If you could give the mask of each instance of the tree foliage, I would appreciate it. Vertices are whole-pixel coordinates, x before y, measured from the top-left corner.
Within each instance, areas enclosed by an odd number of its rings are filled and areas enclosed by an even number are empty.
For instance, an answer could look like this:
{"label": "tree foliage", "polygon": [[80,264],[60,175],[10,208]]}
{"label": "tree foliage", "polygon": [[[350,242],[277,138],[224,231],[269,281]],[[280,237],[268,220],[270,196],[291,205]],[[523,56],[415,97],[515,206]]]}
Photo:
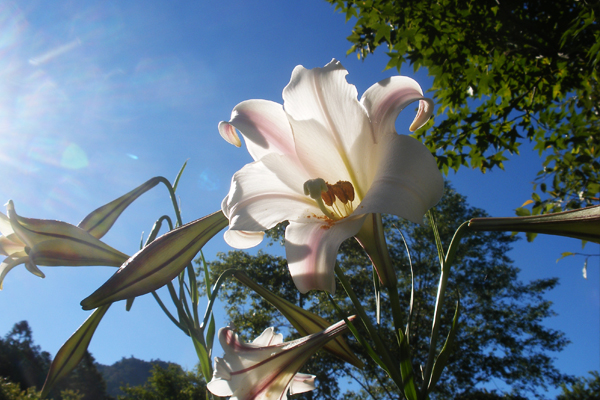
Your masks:
{"label": "tree foliage", "polygon": [[151,376],[143,386],[128,386],[120,388],[125,394],[117,396],[118,400],[161,400],[165,399],[174,400],[199,400],[206,399],[206,385],[200,375],[192,372],[183,371],[180,366],[173,364],[169,364],[167,368],[163,368],[156,363],[153,367]]}
{"label": "tree foliage", "polygon": [[436,123],[432,128],[419,130],[416,134],[436,154],[440,168],[445,172],[467,166],[485,171],[503,166],[507,153],[518,153],[522,143],[531,142],[543,161],[533,185],[532,209],[521,208],[517,211],[522,214],[536,214],[597,204],[600,196],[600,127],[599,120],[600,90],[598,80],[600,53],[600,27],[595,16],[600,12],[600,1],[492,0],[441,0],[419,1],[397,0],[327,0],[355,24],[348,39],[352,44],[348,53],[355,52],[362,59],[382,45],[390,57],[388,68],[400,68],[408,62],[415,70],[424,67],[434,79],[432,88],[434,100],[438,105]]}
{"label": "tree foliage", "polygon": [[590,372],[591,377],[579,377],[573,384],[569,386],[565,384],[561,385],[562,389],[562,393],[557,398],[557,400],[600,400],[600,374],[596,371]]}
{"label": "tree foliage", "polygon": [[[6,398],[37,398],[35,393],[42,389],[51,361],[50,353],[41,350],[33,341],[32,331],[27,321],[22,321],[14,325],[12,329],[0,342],[0,377],[6,380],[2,390],[14,397]],[[90,353],[86,352],[81,362],[66,379],[59,383],[50,394],[50,398],[66,400],[82,399],[89,400],[103,400],[108,399],[106,392],[106,385],[101,375],[96,368],[94,360]]]}
{"label": "tree foliage", "polygon": [[[524,284],[518,280],[519,269],[513,265],[507,254],[516,238],[500,232],[470,232],[463,238],[450,279],[442,331],[448,332],[457,298],[461,299],[460,327],[456,339],[456,348],[436,390],[435,398],[468,398],[483,393],[477,386],[493,379],[504,382],[513,389],[512,398],[534,393],[548,385],[556,385],[570,380],[554,367],[550,352],[560,351],[568,342],[562,333],[545,327],[541,324],[544,319],[553,315],[550,302],[543,299],[543,295],[557,284],[557,279],[543,279]],[[415,299],[410,316],[411,323],[409,336],[415,371],[419,371],[426,360],[435,298],[439,276],[439,263],[431,229],[387,216],[385,221],[390,252],[398,273],[400,297],[404,302],[408,316],[411,291],[411,267],[400,231],[406,236],[414,274]],[[284,298],[335,322],[340,318],[323,292],[313,292],[303,295],[296,290],[289,276],[284,258],[262,252],[254,255],[239,250],[218,255],[218,260],[210,264],[214,276],[229,268],[243,268],[253,280]],[[384,398],[395,399],[401,396],[382,371],[370,364],[361,371],[325,354],[319,354],[300,371],[317,375],[317,391],[299,398],[333,399],[338,398]],[[247,340],[252,340],[269,325],[284,333],[289,325],[269,303],[239,283],[231,280],[222,287],[221,292],[230,322]],[[357,295],[374,320],[376,312],[373,291],[373,271],[369,260],[360,246],[352,239],[342,244],[338,260]],[[486,216],[485,211],[468,206],[464,197],[448,188],[442,201],[435,208],[442,241],[447,245],[459,224],[467,219]],[[385,296],[382,300],[380,333],[390,345],[390,349],[399,360]],[[352,306],[339,286],[334,298],[347,316],[353,314]],[[269,232],[274,242],[282,240],[282,227]],[[341,393],[346,378],[356,383]],[[351,342],[357,353],[366,358],[359,347]],[[297,337],[295,332],[288,330],[288,339]]]}

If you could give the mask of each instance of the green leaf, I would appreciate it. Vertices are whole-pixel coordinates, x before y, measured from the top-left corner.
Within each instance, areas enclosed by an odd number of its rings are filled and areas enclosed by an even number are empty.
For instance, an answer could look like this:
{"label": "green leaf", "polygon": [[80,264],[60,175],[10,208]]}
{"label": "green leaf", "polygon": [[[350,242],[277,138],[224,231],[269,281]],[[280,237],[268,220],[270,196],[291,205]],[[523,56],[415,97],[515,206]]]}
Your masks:
{"label": "green leaf", "polygon": [[410,350],[406,337],[400,329],[398,332],[400,351],[400,366],[403,382],[403,390],[404,394],[408,400],[418,400],[418,392],[414,380],[414,373],[411,361]]}
{"label": "green leaf", "polygon": [[186,160],[178,173],[174,182],[173,187],[173,192],[176,192],[178,185],[180,179],[187,165],[187,160]]}
{"label": "green leaf", "polygon": [[[237,270],[232,275],[243,284],[253,290],[279,310],[282,314],[302,336],[306,336],[323,331],[333,324],[313,313],[295,305],[280,297],[252,281],[245,272]],[[364,364],[354,353],[342,337],[338,336],[323,346],[325,350],[358,368],[363,368]]]}
{"label": "green leaf", "polygon": [[191,337],[199,360],[200,365],[200,369],[206,381],[209,382],[212,378],[212,374],[209,355],[206,349],[203,344],[199,342],[195,335],[190,332]]}
{"label": "green leaf", "polygon": [[156,177],[149,180],[128,193],[97,209],[92,212],[81,221],[78,225],[81,229],[88,231],[91,235],[99,239],[105,235],[124,210],[134,201],[143,194],[157,185],[164,178]]}
{"label": "green leaf", "polygon": [[434,389],[444,369],[453,350],[454,342],[459,325],[458,321],[460,310],[460,298],[458,298],[454,316],[452,321],[452,325],[447,337],[446,341],[435,362],[432,372],[427,391],[429,392]]}
{"label": "green leaf", "polygon": [[109,304],[96,309],[77,330],[63,345],[52,362],[45,382],[41,394],[41,398],[46,397],[54,385],[59,381],[65,377],[76,367],[83,357],[86,351],[98,325],[110,306]]}

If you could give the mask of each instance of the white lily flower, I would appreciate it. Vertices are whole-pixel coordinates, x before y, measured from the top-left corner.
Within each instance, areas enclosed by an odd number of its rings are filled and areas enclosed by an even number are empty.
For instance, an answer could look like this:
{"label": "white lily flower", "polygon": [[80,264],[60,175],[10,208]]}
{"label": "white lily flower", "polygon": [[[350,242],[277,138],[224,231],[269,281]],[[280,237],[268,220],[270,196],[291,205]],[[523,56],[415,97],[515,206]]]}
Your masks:
{"label": "white lily flower", "polygon": [[335,291],[334,268],[339,247],[344,240],[358,234],[367,215],[373,213],[390,213],[421,224],[425,212],[440,200],[443,190],[443,180],[433,156],[425,146],[410,136],[398,135],[395,130],[395,121],[400,111],[412,102],[419,101],[418,113],[410,129],[415,130],[427,122],[433,110],[432,100],[424,98],[419,85],[413,79],[398,76],[386,79],[370,87],[358,102],[356,88],[344,79],[347,72],[338,61],[334,60],[322,68],[309,70],[299,66],[294,69],[290,82],[283,91],[284,106],[264,99],[243,101],[234,108],[230,121],[219,123],[219,130],[224,139],[237,146],[241,145],[236,129],[242,133],[254,162],[246,165],[233,176],[230,191],[222,203],[222,210],[229,219],[229,228],[224,239],[234,248],[249,248],[261,242],[262,232],[284,221],[289,221],[285,236],[286,255],[291,274],[298,289],[304,293],[313,289]]}
{"label": "white lily flower", "polygon": [[23,263],[29,272],[44,279],[45,275],[37,266],[93,266],[97,265],[120,266],[129,257],[105,244],[85,230],[62,221],[47,220],[26,218],[17,215],[13,202],[6,203],[8,216],[0,212],[0,255],[8,256],[0,264],[0,291],[2,288],[4,279],[8,271]]}
{"label": "white lily flower", "polygon": [[288,392],[292,395],[309,391],[315,389],[314,381],[315,376],[297,372],[305,362],[327,342],[345,331],[347,327],[343,320],[322,331],[290,342],[283,343],[283,335],[274,333],[274,328],[268,328],[257,338],[251,343],[244,343],[231,328],[220,328],[219,333],[219,340],[225,353],[224,358],[215,358],[213,378],[207,385],[207,389],[212,393],[218,396],[231,396],[229,400],[286,400]]}

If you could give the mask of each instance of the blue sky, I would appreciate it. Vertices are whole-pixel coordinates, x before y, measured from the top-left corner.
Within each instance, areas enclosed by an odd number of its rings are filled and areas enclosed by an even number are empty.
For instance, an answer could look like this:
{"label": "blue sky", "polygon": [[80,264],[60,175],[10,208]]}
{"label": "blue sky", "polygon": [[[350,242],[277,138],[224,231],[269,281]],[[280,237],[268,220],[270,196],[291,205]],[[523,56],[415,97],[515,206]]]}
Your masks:
{"label": "blue sky", "polygon": [[[337,57],[349,71],[348,81],[356,85],[360,94],[377,81],[396,73],[384,70],[387,60],[382,51],[362,62],[353,55],[346,57],[351,26],[324,1],[193,1],[51,2],[25,0],[0,4],[0,166],[4,176],[0,182],[0,201],[14,200],[19,215],[78,223],[87,213],[123,194],[152,177],[160,174],[172,180],[185,160],[190,160],[179,187],[184,221],[190,221],[219,209],[233,173],[250,160],[246,152],[223,142],[216,129],[219,120],[228,120],[232,109],[238,102],[256,97],[281,102],[281,92],[298,63],[313,69]],[[559,276],[561,285],[548,295],[558,316],[547,321],[547,326],[564,331],[572,342],[557,358],[557,365],[563,372],[580,375],[600,368],[600,307],[598,258],[591,259],[587,281],[582,278],[583,259],[556,260],[562,251],[579,251],[582,245],[576,240],[539,236],[534,243],[519,242],[511,253],[524,281]],[[0,297],[0,335],[4,335],[15,323],[26,318],[32,326],[35,342],[53,354],[87,316],[78,305],[115,271],[111,267],[44,268],[46,279],[34,277],[21,266],[8,273]],[[192,343],[171,324],[150,296],[138,297],[129,313],[121,303],[111,307],[89,347],[97,361],[107,365],[131,355],[147,360],[160,358],[192,368],[196,361]],[[506,170],[485,174],[465,169],[449,177],[458,191],[467,196],[471,205],[484,209],[494,216],[512,216],[516,208],[529,198],[539,159],[530,149],[506,162]],[[103,240],[129,255],[137,251],[142,230],[148,233],[155,219],[171,210],[166,191],[159,186],[132,205]],[[207,259],[228,248],[219,234],[205,249]],[[409,67],[401,72],[413,77],[427,90],[432,82],[424,70],[414,75]],[[397,128],[402,134],[407,125],[401,120]],[[587,252],[597,252],[597,245],[587,245]]]}

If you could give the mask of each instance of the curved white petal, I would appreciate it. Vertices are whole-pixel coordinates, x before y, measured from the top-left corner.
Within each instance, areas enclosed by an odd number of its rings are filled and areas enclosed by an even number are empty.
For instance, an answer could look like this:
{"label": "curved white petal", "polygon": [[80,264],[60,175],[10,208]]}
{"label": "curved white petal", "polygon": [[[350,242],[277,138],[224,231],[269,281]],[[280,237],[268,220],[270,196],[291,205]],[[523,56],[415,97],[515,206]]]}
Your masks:
{"label": "curved white petal", "polygon": [[335,284],[334,269],[339,247],[344,240],[353,236],[359,231],[364,221],[364,216],[356,218],[348,218],[332,223],[318,221],[309,223],[290,222],[285,233],[285,245],[288,264],[290,272],[296,286],[301,293],[305,293],[311,290],[325,290],[333,294],[335,290]]}
{"label": "curved white petal", "polygon": [[240,141],[235,132],[231,132],[231,127],[237,128],[242,134],[246,140],[246,145],[251,156],[256,160],[272,152],[295,156],[295,151],[292,131],[285,112],[280,104],[265,100],[248,100],[238,104],[233,111],[228,125],[219,124],[219,133],[229,142],[235,144]]}
{"label": "curved white petal", "polygon": [[250,345],[258,347],[265,346],[270,346],[279,344],[283,343],[283,335],[279,333],[275,333],[273,326],[265,329],[262,334],[255,339]]}
{"label": "curved white petal", "polygon": [[276,154],[269,154],[260,160],[245,166],[233,176],[230,191],[222,205],[223,210],[230,222],[230,229],[259,232],[268,229],[283,221],[301,219],[312,213],[321,213],[314,201],[304,194],[303,185],[309,178],[304,170],[300,169],[297,164],[292,163],[284,156]]}
{"label": "curved white petal", "polygon": [[23,250],[24,248],[24,244],[20,242],[17,236],[11,233],[10,237],[0,236],[0,254],[8,256]]}
{"label": "curved white petal", "polygon": [[315,382],[315,375],[301,373],[297,373],[291,381],[289,391],[290,395],[294,395],[294,394],[307,392],[316,389]]}
{"label": "curved white petal", "polygon": [[417,114],[410,128],[411,131],[418,129],[427,122],[433,111],[433,101],[424,97],[420,85],[410,77],[396,76],[388,78],[377,83],[370,87],[362,96],[361,101],[368,113],[371,120],[372,126],[378,141],[381,134],[386,134],[395,133],[395,122],[400,112],[407,106],[416,101],[420,101]]}
{"label": "curved white petal", "polygon": [[297,154],[302,163],[313,178],[321,178],[332,184],[340,180],[353,182],[360,198],[365,194],[359,192],[366,183],[362,173],[365,158],[357,158],[350,149],[360,149],[363,155],[369,153],[369,147],[374,143],[369,119],[365,110],[358,101],[356,88],[345,80],[347,72],[338,61],[334,60],[323,68],[307,69],[301,66],[295,68],[290,82],[283,91],[284,107],[293,129]]}
{"label": "curved white petal", "polygon": [[5,236],[8,236],[15,233],[10,222],[10,220],[7,216],[2,213],[0,213],[0,233]]}
{"label": "curved white petal", "polygon": [[381,144],[385,149],[375,178],[367,194],[355,213],[387,213],[396,215],[416,223],[422,224],[425,212],[439,201],[443,193],[444,184],[442,176],[437,167],[435,159],[427,148],[417,140],[405,135],[384,135]]}
{"label": "curved white petal", "polygon": [[16,254],[12,256],[5,258],[0,265],[0,290],[2,290],[3,285],[3,281],[8,272],[15,267],[21,264],[25,264],[29,262],[29,258],[24,251],[20,254]]}
{"label": "curved white petal", "polygon": [[254,232],[248,231],[234,230],[228,229],[224,234],[224,239],[227,244],[232,247],[238,249],[246,249],[254,247],[261,243],[264,237],[264,232]]}
{"label": "curved white petal", "polygon": [[223,139],[229,143],[237,147],[241,147],[241,141],[234,126],[227,122],[221,121],[218,126],[219,132]]}

